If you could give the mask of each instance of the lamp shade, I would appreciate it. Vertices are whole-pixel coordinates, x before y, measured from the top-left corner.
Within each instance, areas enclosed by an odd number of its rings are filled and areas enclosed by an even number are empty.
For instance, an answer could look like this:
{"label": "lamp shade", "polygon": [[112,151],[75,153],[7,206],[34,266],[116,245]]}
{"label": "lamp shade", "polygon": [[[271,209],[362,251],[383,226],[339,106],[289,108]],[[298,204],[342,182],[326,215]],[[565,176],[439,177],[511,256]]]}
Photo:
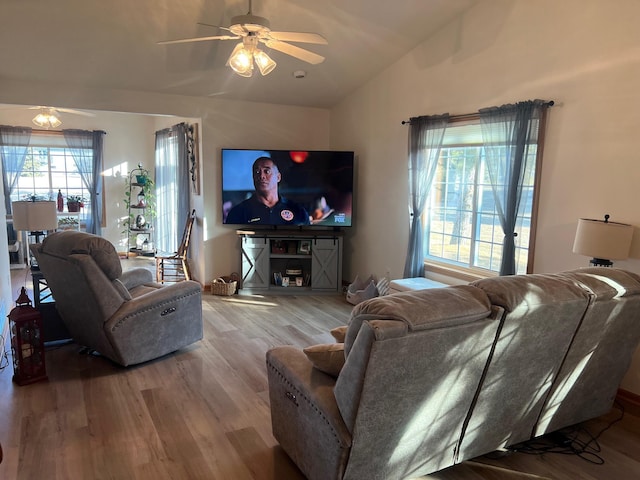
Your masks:
{"label": "lamp shade", "polygon": [[57,228],[57,221],[56,202],[52,201],[18,201],[12,203],[13,228],[17,230],[27,231],[50,230]]}
{"label": "lamp shade", "polygon": [[277,65],[275,61],[273,60],[264,52],[261,50],[257,49],[254,53],[254,58],[255,62],[258,66],[260,72],[263,76],[269,74]]}
{"label": "lamp shade", "polygon": [[236,74],[246,77],[251,77],[253,72],[253,61],[251,52],[245,47],[243,43],[238,43],[232,52],[227,62],[228,64]]}
{"label": "lamp shade", "polygon": [[608,215],[605,220],[587,219],[579,219],[573,248],[573,252],[579,254],[593,257],[598,259],[617,260],[626,259],[629,254],[633,233],[633,226],[626,224],[614,222],[608,222]]}

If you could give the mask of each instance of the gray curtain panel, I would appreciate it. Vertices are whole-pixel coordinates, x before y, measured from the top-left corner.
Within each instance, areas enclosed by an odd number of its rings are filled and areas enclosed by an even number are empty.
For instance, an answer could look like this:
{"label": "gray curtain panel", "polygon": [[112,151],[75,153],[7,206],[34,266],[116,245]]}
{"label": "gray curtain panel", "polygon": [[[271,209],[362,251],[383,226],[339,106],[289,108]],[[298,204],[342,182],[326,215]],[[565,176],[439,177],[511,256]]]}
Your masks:
{"label": "gray curtain panel", "polygon": [[449,119],[449,114],[442,115],[414,117],[410,119],[409,136],[409,201],[410,223],[409,239],[403,276],[405,278],[424,277],[424,227],[421,218],[435,173],[445,132]]}
{"label": "gray curtain panel", "polygon": [[504,234],[502,258],[499,275],[516,275],[516,224],[523,195],[523,184],[527,170],[532,167],[528,162],[535,162],[535,156],[528,155],[531,146],[537,146],[540,122],[549,104],[541,99],[494,107],[479,110],[480,115],[486,165],[499,217]]}
{"label": "gray curtain panel", "polygon": [[[83,182],[89,192],[91,209],[90,214],[86,220],[86,232],[101,235],[102,215],[102,177],[101,173],[103,169],[103,139],[104,131],[91,131],[71,129],[64,129],[63,132],[67,145],[71,152],[75,164],[79,172]],[[92,152],[87,155],[87,151]]]}
{"label": "gray curtain panel", "polygon": [[0,126],[0,156],[2,160],[2,173],[6,212],[9,214],[12,212],[10,195],[22,170],[26,157],[27,151],[30,141],[32,130],[30,127],[22,127]]}

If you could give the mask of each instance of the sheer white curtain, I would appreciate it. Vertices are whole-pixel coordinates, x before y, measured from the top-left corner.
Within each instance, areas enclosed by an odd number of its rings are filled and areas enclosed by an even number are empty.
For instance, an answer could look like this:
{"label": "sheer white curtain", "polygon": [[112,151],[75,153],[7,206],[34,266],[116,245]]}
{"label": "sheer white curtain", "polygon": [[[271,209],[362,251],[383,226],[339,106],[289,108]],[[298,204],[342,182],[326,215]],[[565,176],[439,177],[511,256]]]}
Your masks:
{"label": "sheer white curtain", "polygon": [[175,252],[179,245],[186,219],[189,213],[189,168],[187,150],[187,140],[188,126],[183,123],[156,132],[155,155],[156,212],[156,244],[159,252]]}

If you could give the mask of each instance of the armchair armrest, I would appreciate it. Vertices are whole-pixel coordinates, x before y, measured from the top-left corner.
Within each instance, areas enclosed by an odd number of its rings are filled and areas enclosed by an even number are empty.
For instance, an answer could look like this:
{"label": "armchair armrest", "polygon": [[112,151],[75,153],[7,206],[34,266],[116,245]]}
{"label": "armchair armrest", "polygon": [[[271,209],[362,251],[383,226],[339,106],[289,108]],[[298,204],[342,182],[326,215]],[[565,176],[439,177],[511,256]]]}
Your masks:
{"label": "armchair armrest", "polygon": [[287,453],[310,480],[315,479],[329,480],[342,478],[351,446],[351,435],[341,417],[333,392],[335,379],[315,368],[300,349],[289,346],[281,346],[269,350],[266,355],[273,434]]}
{"label": "armchair armrest", "polygon": [[124,303],[104,324],[104,330],[114,349],[121,358],[121,363],[125,366],[146,361],[174,351],[203,338],[201,287],[199,283],[192,281],[185,281],[153,290]]}
{"label": "armchair armrest", "polygon": [[122,272],[120,280],[125,286],[129,290],[140,285],[147,283],[153,282],[154,280],[152,272],[146,269],[142,268],[136,268]]}

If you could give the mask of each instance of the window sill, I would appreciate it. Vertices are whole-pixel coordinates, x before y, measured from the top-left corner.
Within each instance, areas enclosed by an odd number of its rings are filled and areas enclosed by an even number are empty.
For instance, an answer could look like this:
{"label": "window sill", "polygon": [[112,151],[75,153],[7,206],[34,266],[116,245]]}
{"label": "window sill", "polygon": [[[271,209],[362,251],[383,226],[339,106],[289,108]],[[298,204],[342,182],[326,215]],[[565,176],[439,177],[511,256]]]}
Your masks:
{"label": "window sill", "polygon": [[431,260],[424,261],[425,271],[425,277],[438,281],[452,285],[467,284],[480,279],[498,276],[496,273],[478,269],[463,268]]}

